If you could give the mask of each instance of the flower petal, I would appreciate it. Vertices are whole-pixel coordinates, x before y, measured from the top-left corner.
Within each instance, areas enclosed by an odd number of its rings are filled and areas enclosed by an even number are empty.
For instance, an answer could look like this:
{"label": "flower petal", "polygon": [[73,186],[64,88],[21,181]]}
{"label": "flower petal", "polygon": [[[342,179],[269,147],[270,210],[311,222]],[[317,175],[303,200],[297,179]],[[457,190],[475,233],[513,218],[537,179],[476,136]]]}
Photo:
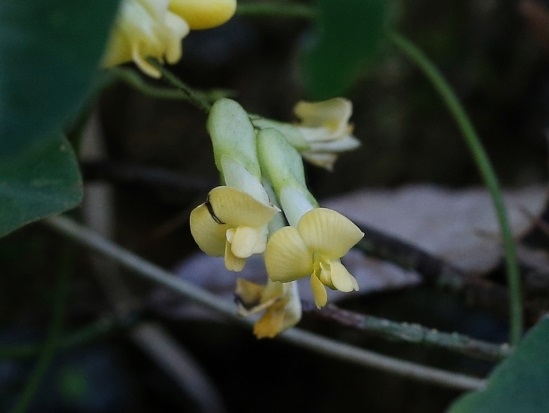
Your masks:
{"label": "flower petal", "polygon": [[[282,283],[268,281],[261,301],[272,302],[262,318],[258,321],[254,327],[254,333],[258,338],[273,337],[285,330],[296,325],[301,318],[301,304],[298,290],[296,282]],[[282,319],[279,318],[282,314]]]}
{"label": "flower petal", "polygon": [[332,171],[334,169],[334,165],[336,161],[338,156],[334,153],[321,153],[309,151],[301,152],[302,157],[307,161],[313,165],[327,169],[328,171]]}
{"label": "flower petal", "polygon": [[234,15],[236,8],[236,0],[170,0],[170,10],[171,10],[185,19],[193,30],[202,29],[206,29],[218,26],[224,23]]}
{"label": "flower petal", "polygon": [[220,186],[211,190],[208,196],[208,201],[215,216],[222,222],[230,225],[231,227],[236,226],[260,227],[266,225],[279,210],[279,209],[273,206],[263,204],[244,192],[234,188],[225,186]]}
{"label": "flower petal", "polygon": [[300,151],[305,150],[309,148],[308,144],[301,132],[299,128],[293,125],[286,123],[276,121],[269,119],[259,117],[252,120],[252,124],[259,129],[264,129],[273,128],[280,132],[288,141],[293,147]]}
{"label": "flower petal", "polygon": [[265,312],[263,316],[255,323],[253,332],[258,339],[265,338],[272,338],[274,337],[283,330],[284,316],[284,303],[278,302],[269,307]]}
{"label": "flower petal", "polygon": [[246,258],[237,257],[232,253],[231,248],[231,243],[227,241],[225,244],[225,248],[224,259],[225,266],[229,271],[233,271],[237,272],[242,271],[244,267],[246,262]]}
{"label": "flower petal", "polygon": [[265,286],[252,282],[242,278],[237,278],[236,283],[236,287],[235,294],[237,298],[237,302],[245,308],[241,309],[247,311],[239,311],[239,315],[247,315],[255,309],[253,308],[260,304],[261,298],[265,289]]}
{"label": "flower petal", "polygon": [[325,306],[327,302],[327,294],[326,289],[324,285],[315,275],[312,275],[310,279],[310,283],[314,298],[315,304],[319,309]]}
{"label": "flower petal", "polygon": [[299,235],[298,231],[293,227],[286,226],[280,229],[273,234],[268,241],[264,256],[267,272],[271,280],[284,282],[293,281],[311,274],[313,270],[312,259],[312,254],[307,247]]}
{"label": "flower petal", "polygon": [[108,67],[131,60],[145,73],[153,77],[160,77],[160,72],[145,59],[152,56],[162,62],[165,56],[170,63],[174,63],[181,58],[181,41],[189,33],[189,28],[184,19],[168,10],[169,0],[123,0],[121,4],[119,15],[117,19],[103,59],[103,66]]}
{"label": "flower petal", "polygon": [[350,151],[360,147],[361,143],[359,140],[354,137],[349,135],[345,135],[338,139],[326,142],[312,142],[309,147],[308,151],[312,152],[329,153],[338,153]]}
{"label": "flower petal", "polygon": [[182,40],[189,32],[189,27],[185,20],[175,14],[167,10],[164,20],[166,29],[164,34],[165,54],[167,61],[172,64],[177,62],[181,59],[182,53]]}
{"label": "flower petal", "polygon": [[339,258],[346,254],[364,235],[357,226],[344,216],[337,212],[326,208],[316,208],[304,214],[297,226],[299,233],[307,246],[316,253],[319,253],[329,258]]}
{"label": "flower petal", "polygon": [[231,229],[227,231],[227,238],[231,244],[231,251],[236,257],[243,258],[247,258],[254,254],[261,253],[265,250],[266,244],[266,228],[255,228],[243,226],[240,226],[235,229]]}
{"label": "flower petal", "polygon": [[358,290],[358,285],[355,278],[351,275],[343,264],[338,260],[330,260],[330,270],[331,280],[334,287],[338,290],[344,292],[349,292],[354,290]]}
{"label": "flower petal", "polygon": [[319,262],[315,262],[315,270],[314,275],[320,280],[322,284],[332,289],[336,289],[332,282],[331,275],[331,268],[329,260],[320,260]]}
{"label": "flower petal", "polygon": [[261,296],[261,302],[266,302],[271,301],[274,299],[280,299],[286,292],[285,288],[286,284],[278,282],[274,282],[268,279],[267,278],[267,282]]}
{"label": "flower petal", "polygon": [[283,329],[286,329],[292,327],[298,323],[301,318],[302,310],[300,297],[298,287],[296,282],[283,283],[282,285],[284,293],[285,307]]}
{"label": "flower petal", "polygon": [[307,102],[301,101],[297,103],[294,109],[294,113],[301,121],[302,126],[309,127],[324,127],[337,136],[344,135],[348,128],[348,122],[352,112],[352,104],[349,100],[342,98],[335,98],[319,102]]}
{"label": "flower petal", "polygon": [[309,147],[315,143],[325,143],[334,141],[338,140],[340,136],[333,133],[328,129],[324,127],[310,127],[298,126],[298,129]]}
{"label": "flower petal", "polygon": [[[142,43],[135,41],[131,46],[133,63],[134,62],[141,71],[149,76],[156,78],[160,78],[161,74],[159,70],[146,60],[148,56],[142,48]],[[163,56],[158,56],[152,55],[161,59]]]}
{"label": "flower petal", "polygon": [[229,227],[225,224],[221,224],[215,221],[209,212],[205,204],[202,204],[194,209],[190,215],[190,227],[192,235],[201,250],[207,254],[213,256],[223,256],[225,252],[226,232]]}

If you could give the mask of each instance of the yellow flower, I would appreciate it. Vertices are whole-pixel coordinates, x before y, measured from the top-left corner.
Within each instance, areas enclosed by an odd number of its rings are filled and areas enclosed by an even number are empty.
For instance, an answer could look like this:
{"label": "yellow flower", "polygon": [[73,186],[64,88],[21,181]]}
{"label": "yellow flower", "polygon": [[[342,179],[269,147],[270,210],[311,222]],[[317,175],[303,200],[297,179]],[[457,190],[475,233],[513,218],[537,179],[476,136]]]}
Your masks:
{"label": "yellow flower", "polygon": [[206,254],[214,256],[224,256],[227,269],[234,271],[242,271],[247,258],[254,254],[262,253],[265,249],[267,237],[267,224],[280,209],[273,206],[264,204],[242,191],[231,187],[222,186],[215,188],[209,193],[207,202],[199,206],[192,211],[190,217],[190,224],[191,232],[197,244]]}
{"label": "yellow flower", "polygon": [[181,41],[189,32],[188,24],[179,16],[168,10],[169,0],[124,0],[121,4],[121,8],[103,60],[103,67],[109,67],[133,60],[142,71],[152,77],[160,77],[159,71],[152,65],[146,61],[146,57],[153,57],[161,61],[165,59],[170,63],[175,63],[180,59],[182,54]]}
{"label": "yellow flower", "polygon": [[356,225],[342,215],[332,210],[321,208],[315,208],[304,214],[299,221],[296,227],[288,226],[277,231],[270,237],[265,252],[265,262],[268,275],[272,281],[288,282],[302,278],[309,275],[316,306],[321,309],[326,303],[328,297],[324,286],[344,292],[358,290],[358,285],[355,278],[349,273],[340,260],[364,235]]}
{"label": "yellow flower", "polygon": [[307,143],[309,148],[301,153],[305,159],[314,164],[325,168],[331,170],[336,159],[338,153],[351,150],[357,148],[361,143],[351,135],[352,131],[352,127],[348,122],[352,112],[352,103],[346,99],[340,98],[334,98],[325,101],[317,102],[298,102],[294,109],[295,115],[301,120],[297,126]]}
{"label": "yellow flower", "polygon": [[239,305],[239,314],[243,316],[247,316],[264,311],[263,316],[254,324],[254,333],[257,338],[273,338],[281,332],[297,324],[301,318],[301,305],[296,282],[285,283],[273,282],[269,280],[265,286],[261,285],[239,278],[237,281],[236,293],[237,301]]}
{"label": "yellow flower", "polygon": [[192,30],[207,29],[221,25],[230,19],[234,14],[236,10],[236,0],[170,0],[170,4],[169,9],[186,20]]}
{"label": "yellow flower", "polygon": [[233,15],[236,5],[235,0],[122,0],[121,8],[103,58],[103,67],[110,67],[133,60],[138,67],[149,76],[160,78],[160,72],[145,59],[152,57],[162,62],[165,60],[172,64],[180,60],[182,53],[182,40],[189,32],[189,28],[209,28],[222,24]]}

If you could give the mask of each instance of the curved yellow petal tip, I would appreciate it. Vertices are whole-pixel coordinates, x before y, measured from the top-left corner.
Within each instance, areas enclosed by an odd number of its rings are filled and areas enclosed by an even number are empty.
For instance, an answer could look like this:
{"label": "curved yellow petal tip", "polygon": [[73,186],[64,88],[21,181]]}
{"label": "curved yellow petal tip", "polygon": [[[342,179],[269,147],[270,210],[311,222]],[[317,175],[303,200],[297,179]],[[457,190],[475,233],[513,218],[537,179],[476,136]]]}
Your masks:
{"label": "curved yellow petal tip", "polygon": [[234,255],[239,258],[247,258],[254,254],[262,253],[265,249],[266,243],[266,233],[260,229],[249,227],[240,226],[235,229],[228,230],[227,234],[227,238],[231,244],[231,250]]}
{"label": "curved yellow petal tip", "polygon": [[358,284],[356,280],[348,271],[342,263],[338,260],[333,260],[330,264],[330,271],[331,281],[334,287],[338,290],[344,292],[348,292],[359,289]]}
{"label": "curved yellow petal tip", "polygon": [[224,261],[226,268],[230,271],[239,272],[243,270],[246,262],[246,258],[241,258],[234,255],[231,249],[231,244],[228,242],[225,243]]}
{"label": "curved yellow petal tip", "polygon": [[192,235],[200,249],[210,256],[222,256],[225,254],[226,234],[228,227],[226,224],[221,224],[215,221],[209,211],[205,204],[201,204],[192,211],[190,215],[190,227]]}
{"label": "curved yellow petal tip", "polygon": [[319,310],[327,304],[327,295],[326,288],[317,276],[313,275],[310,278],[311,289],[313,293],[315,304]]}
{"label": "curved yellow petal tip", "polygon": [[192,30],[209,29],[221,25],[230,19],[234,14],[236,10],[236,0],[170,0],[169,9],[183,18],[189,25]]}
{"label": "curved yellow petal tip", "polygon": [[253,331],[255,335],[258,339],[267,338],[273,338],[281,332],[284,328],[284,313],[283,308],[277,308],[280,307],[275,304],[269,308],[261,318],[255,323]]}
{"label": "curved yellow petal tip", "polygon": [[232,226],[244,226],[257,227],[266,225],[279,210],[277,207],[263,204],[248,194],[235,188],[224,186],[220,186],[211,190],[208,196],[208,201],[214,214],[221,222],[229,224]]}

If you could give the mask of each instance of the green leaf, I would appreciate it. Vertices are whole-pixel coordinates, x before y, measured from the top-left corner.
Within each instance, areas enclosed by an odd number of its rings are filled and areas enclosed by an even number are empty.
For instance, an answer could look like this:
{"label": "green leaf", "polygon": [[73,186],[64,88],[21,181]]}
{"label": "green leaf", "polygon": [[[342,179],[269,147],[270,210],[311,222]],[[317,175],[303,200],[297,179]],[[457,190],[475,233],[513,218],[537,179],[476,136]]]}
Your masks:
{"label": "green leaf", "polygon": [[51,214],[66,210],[78,204],[82,196],[81,180],[75,158],[69,144],[57,133],[78,113],[90,91],[118,6],[118,0],[26,0],[22,1],[0,0],[0,236],[10,232],[23,225]]}
{"label": "green leaf", "polygon": [[519,344],[513,354],[496,368],[489,378],[486,390],[466,394],[451,406],[449,413],[544,413],[549,412],[549,317],[545,316],[529,333]]}
{"label": "green leaf", "polygon": [[369,63],[373,62],[386,29],[391,13],[393,1],[389,0],[317,0],[319,14],[315,42],[303,57],[302,67],[307,88],[312,97],[318,99],[325,99],[344,94],[360,72]]}
{"label": "green leaf", "polygon": [[19,157],[30,156],[33,151],[39,152],[53,142],[53,131],[61,129],[81,107],[97,69],[118,4],[117,0],[2,0],[0,4],[0,60],[2,67],[0,71],[0,165]]}
{"label": "green leaf", "polygon": [[48,140],[49,144],[40,152],[26,158],[24,162],[5,164],[0,167],[0,236],[3,236],[21,226],[49,215],[67,210],[79,204],[82,198],[82,184],[76,159],[69,142],[60,135],[57,135]]}

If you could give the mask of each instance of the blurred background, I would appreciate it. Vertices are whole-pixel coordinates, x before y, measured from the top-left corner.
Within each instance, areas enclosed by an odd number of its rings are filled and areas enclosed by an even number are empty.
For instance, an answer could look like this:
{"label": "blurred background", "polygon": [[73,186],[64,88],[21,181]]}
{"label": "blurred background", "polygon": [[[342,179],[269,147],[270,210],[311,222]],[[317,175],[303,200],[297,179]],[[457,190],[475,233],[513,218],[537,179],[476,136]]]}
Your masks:
{"label": "blurred background", "polygon": [[[54,286],[60,270],[69,274],[64,330],[88,333],[56,354],[29,412],[265,412],[292,411],[442,412],[460,393],[331,359],[277,340],[256,340],[251,332],[224,320],[181,314],[178,301],[159,301],[157,289],[35,223],[0,240],[0,410],[9,410],[35,366],[37,345],[46,337],[56,292]],[[205,126],[206,116],[186,102],[153,99],[119,82],[102,91],[86,125],[81,157],[87,194],[83,207],[70,213],[127,248],[165,268],[174,269],[197,251],[188,228],[187,215],[219,180]],[[545,184],[547,171],[547,114],[549,99],[549,3],[539,0],[506,1],[502,0],[396,2],[391,17],[396,30],[419,45],[445,75],[469,113],[503,185],[510,189]],[[333,172],[307,167],[311,191],[322,201],[363,189],[394,189],[421,182],[454,190],[483,184],[456,125],[437,94],[416,67],[391,42],[381,40],[373,57],[344,94],[353,102],[354,135],[363,143],[358,150],[340,157]],[[284,121],[295,121],[291,110],[298,100],[311,100],[315,93],[306,87],[301,61],[316,32],[307,18],[257,17],[240,15],[217,29],[191,33],[184,41],[184,59],[169,69],[192,87],[227,94],[240,102],[249,112]],[[457,331],[487,340],[504,341],[508,331],[502,315],[469,307],[465,301],[451,294],[423,286],[408,287],[357,296],[340,303],[343,307],[396,320],[415,322],[446,331]],[[476,376],[485,376],[493,365],[425,347],[389,342],[305,317],[302,327],[382,353]],[[174,372],[164,366],[159,353],[173,357]],[[488,277],[499,280],[502,271],[496,268]]]}

